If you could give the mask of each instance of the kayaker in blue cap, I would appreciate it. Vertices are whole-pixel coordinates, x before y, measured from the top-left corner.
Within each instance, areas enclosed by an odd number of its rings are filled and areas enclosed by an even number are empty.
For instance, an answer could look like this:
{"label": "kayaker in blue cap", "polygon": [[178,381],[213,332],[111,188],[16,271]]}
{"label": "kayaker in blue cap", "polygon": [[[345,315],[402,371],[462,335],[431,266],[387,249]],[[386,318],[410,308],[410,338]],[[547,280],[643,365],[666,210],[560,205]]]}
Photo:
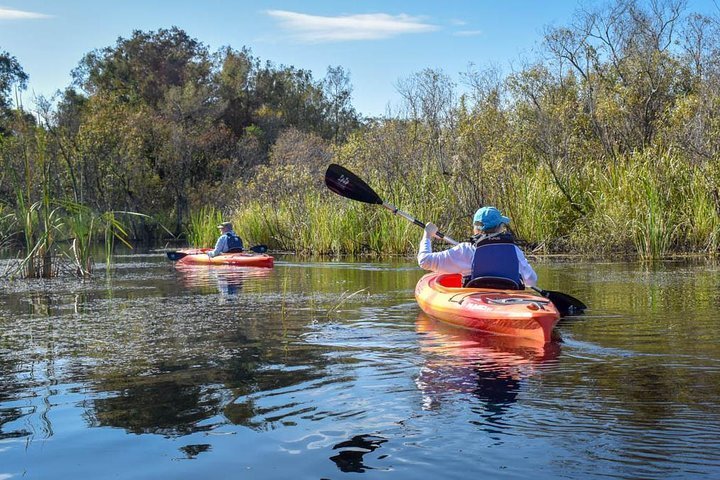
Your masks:
{"label": "kayaker in blue cap", "polygon": [[233,230],[232,222],[224,222],[216,227],[220,229],[221,234],[216,243],[214,250],[207,254],[211,258],[226,252],[242,252],[244,247],[241,239]]}
{"label": "kayaker in blue cap", "polygon": [[518,289],[535,286],[537,282],[537,275],[514,240],[513,234],[504,228],[511,220],[494,207],[489,206],[478,209],[473,218],[473,238],[444,251],[433,253],[431,240],[439,228],[431,223],[426,225],[417,256],[419,266],[424,269],[441,273],[459,273],[463,275],[465,286]]}

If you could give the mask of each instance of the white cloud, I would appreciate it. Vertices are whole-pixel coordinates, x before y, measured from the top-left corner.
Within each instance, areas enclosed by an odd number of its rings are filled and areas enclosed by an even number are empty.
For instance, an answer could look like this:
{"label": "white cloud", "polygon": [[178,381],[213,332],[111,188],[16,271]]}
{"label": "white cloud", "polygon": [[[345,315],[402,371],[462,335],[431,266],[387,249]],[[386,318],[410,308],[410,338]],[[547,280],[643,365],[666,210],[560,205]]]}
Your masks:
{"label": "white cloud", "polygon": [[381,13],[338,16],[319,16],[281,10],[271,10],[266,13],[279,20],[282,27],[294,33],[295,37],[302,41],[319,43],[325,42],[384,39],[404,34],[429,32],[437,30],[437,26],[423,22],[420,18],[404,14],[392,15]]}
{"label": "white cloud", "polygon": [[44,14],[13,9],[0,7],[0,20],[22,20],[33,19],[50,18],[50,16]]}

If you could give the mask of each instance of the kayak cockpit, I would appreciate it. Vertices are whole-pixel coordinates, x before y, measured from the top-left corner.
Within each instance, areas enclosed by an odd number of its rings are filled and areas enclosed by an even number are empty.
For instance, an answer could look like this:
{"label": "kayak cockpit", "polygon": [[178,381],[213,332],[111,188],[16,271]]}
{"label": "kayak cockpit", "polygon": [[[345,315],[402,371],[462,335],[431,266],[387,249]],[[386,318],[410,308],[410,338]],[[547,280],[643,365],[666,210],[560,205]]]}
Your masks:
{"label": "kayak cockpit", "polygon": [[462,288],[463,279],[461,274],[441,274],[436,277],[436,282],[440,285],[447,288]]}

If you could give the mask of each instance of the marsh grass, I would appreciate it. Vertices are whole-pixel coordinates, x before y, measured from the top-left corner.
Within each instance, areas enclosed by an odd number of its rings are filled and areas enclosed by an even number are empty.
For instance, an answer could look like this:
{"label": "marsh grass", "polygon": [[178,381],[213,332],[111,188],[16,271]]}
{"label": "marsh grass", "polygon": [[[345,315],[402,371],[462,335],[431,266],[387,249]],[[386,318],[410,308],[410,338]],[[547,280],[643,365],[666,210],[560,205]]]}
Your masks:
{"label": "marsh grass", "polygon": [[571,211],[560,191],[554,185],[548,171],[544,169],[522,172],[513,178],[506,193],[506,201],[504,205],[497,205],[511,218],[511,228],[518,238],[528,243],[531,250],[538,252],[548,252],[552,250],[552,246],[565,236],[565,232],[570,228],[572,222],[567,220],[575,216]]}
{"label": "marsh grass", "polygon": [[[325,190],[308,189],[294,196],[285,196],[281,199],[268,199],[268,205],[259,200],[246,202],[232,214],[239,235],[261,243],[266,243],[273,249],[306,253],[333,254],[365,254],[378,255],[407,253],[416,247],[422,232],[419,228],[378,205],[371,205],[346,199]],[[391,192],[381,177],[369,177],[368,182],[372,185],[378,185],[378,194],[385,197],[386,201],[424,221],[433,221],[451,236],[457,222],[453,217],[456,213],[452,207],[454,197],[446,181],[439,175],[435,178],[423,176]],[[461,236],[468,236],[467,224],[462,223]]]}
{"label": "marsh grass", "polygon": [[704,172],[696,171],[688,183],[683,196],[687,201],[687,217],[683,236],[686,240],[690,249],[699,250],[708,253],[716,253],[720,248],[720,213],[717,208],[716,201],[720,199],[713,198],[712,194],[713,188]]}
{"label": "marsh grass", "polygon": [[119,241],[129,248],[133,248],[127,240],[127,229],[118,216],[133,215],[141,215],[133,212],[109,212],[99,213],[86,206],[70,202],[51,202],[47,204],[36,202],[24,211],[17,212],[12,216],[16,221],[19,216],[22,220],[20,232],[25,242],[25,253],[16,266],[5,271],[5,276],[29,278],[51,278],[66,272],[79,277],[89,277],[93,273],[95,262],[92,252],[94,244],[103,241],[106,269],[111,268],[115,241]]}
{"label": "marsh grass", "polygon": [[[674,152],[648,150],[621,157],[613,162],[587,161],[570,176],[566,186],[578,204],[573,206],[556,185],[547,167],[539,164],[523,168],[507,168],[502,181],[483,185],[488,199],[512,219],[511,227],[526,249],[541,253],[578,253],[604,256],[617,254],[632,255],[648,261],[679,253],[699,251],[716,256],[720,247],[720,215],[716,197],[717,173],[685,162]],[[413,255],[422,230],[381,207],[345,199],[324,189],[309,188],[284,194],[282,200],[262,199],[246,203],[232,214],[240,230],[257,242],[266,242],[275,248],[302,253],[338,254]],[[386,201],[425,222],[432,221],[444,232],[460,242],[468,238],[474,206],[461,209],[458,205],[473,205],[471,198],[465,197],[467,188],[457,188],[457,177],[441,174],[430,169],[404,170],[401,178],[388,176],[378,169],[368,168],[356,172]]]}
{"label": "marsh grass", "polygon": [[148,216],[132,212],[99,212],[81,203],[55,198],[58,188],[57,179],[53,172],[53,159],[47,143],[47,132],[40,128],[28,128],[15,138],[6,139],[0,147],[5,172],[15,197],[15,208],[0,207],[0,245],[11,245],[19,236],[24,247],[18,262],[3,273],[5,277],[50,278],[65,272],[81,277],[87,277],[92,274],[94,262],[91,252],[91,246],[99,241],[104,241],[105,264],[109,270],[112,263],[112,255],[115,239],[132,248],[127,240],[127,230],[119,217],[130,215]]}
{"label": "marsh grass", "polygon": [[190,245],[199,248],[203,247],[214,246],[219,235],[218,225],[223,222],[222,212],[213,207],[203,207],[190,213],[189,223],[186,230],[187,241]]}
{"label": "marsh grass", "polygon": [[[271,214],[265,206],[257,202],[249,202],[244,210],[235,213],[232,219],[236,232],[243,240],[245,246],[247,247],[261,243],[258,239],[260,239],[267,244],[269,238],[273,238],[274,234],[269,233],[270,225],[268,218]],[[273,248],[277,248],[276,244]],[[268,245],[272,248],[274,246]]]}
{"label": "marsh grass", "polygon": [[633,237],[633,243],[639,257],[646,260],[660,258],[666,255],[671,245],[673,234],[675,230],[672,226],[672,218],[668,218],[667,210],[663,204],[663,192],[655,182],[645,176],[640,182],[640,191],[645,193],[644,197],[645,201],[637,206],[646,208],[638,210],[630,225]]}

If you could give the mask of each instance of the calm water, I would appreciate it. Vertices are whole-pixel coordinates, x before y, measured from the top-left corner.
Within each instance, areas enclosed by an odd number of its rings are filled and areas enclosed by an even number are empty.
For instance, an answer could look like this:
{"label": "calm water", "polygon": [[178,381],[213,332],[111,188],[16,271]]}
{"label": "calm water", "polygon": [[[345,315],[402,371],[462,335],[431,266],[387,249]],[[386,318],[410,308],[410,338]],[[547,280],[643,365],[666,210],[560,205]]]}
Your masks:
{"label": "calm water", "polygon": [[65,280],[0,282],[0,480],[67,478],[157,479],[240,478],[254,479],[421,478],[640,478],[647,479],[720,477],[720,318],[720,265],[706,262],[673,262],[652,267],[622,263],[573,263],[548,260],[535,262],[543,288],[571,293],[592,307],[584,316],[562,319],[556,330],[562,340],[542,347],[525,341],[469,333],[446,327],[421,314],[413,297],[413,286],[422,273],[411,261],[335,261],[280,257],[272,270],[204,267],[177,271],[160,252],[119,256],[113,275],[84,282]]}

